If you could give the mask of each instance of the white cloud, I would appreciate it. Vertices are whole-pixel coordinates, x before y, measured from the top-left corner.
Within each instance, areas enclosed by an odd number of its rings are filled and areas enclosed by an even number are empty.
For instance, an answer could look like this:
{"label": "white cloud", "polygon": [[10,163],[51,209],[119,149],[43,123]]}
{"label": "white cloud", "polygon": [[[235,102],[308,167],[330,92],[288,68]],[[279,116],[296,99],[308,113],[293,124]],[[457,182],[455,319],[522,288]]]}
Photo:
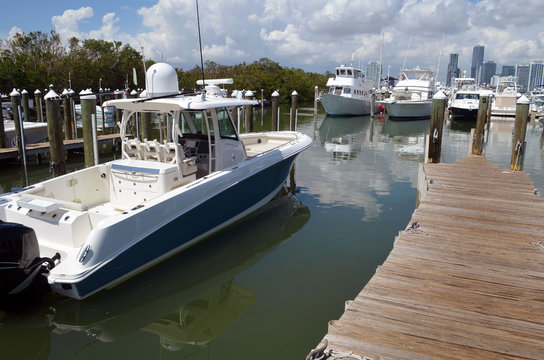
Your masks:
{"label": "white cloud", "polygon": [[17,33],[23,33],[23,30],[20,28],[16,26],[14,26],[10,29],[9,36],[10,38],[14,37]]}
{"label": "white cloud", "polygon": [[52,16],[52,23],[55,28],[56,32],[60,34],[64,39],[69,39],[73,37],[81,37],[79,30],[79,22],[85,19],[93,18],[93,9],[90,7],[83,7],[76,10],[71,9],[65,10],[63,14],[59,16]]}
{"label": "white cloud", "polygon": [[89,38],[99,38],[110,41],[120,40],[114,37],[118,34],[119,28],[115,26],[115,23],[119,22],[119,19],[113,11],[103,16],[102,23],[103,23],[102,27],[98,30],[94,30],[89,32]]}

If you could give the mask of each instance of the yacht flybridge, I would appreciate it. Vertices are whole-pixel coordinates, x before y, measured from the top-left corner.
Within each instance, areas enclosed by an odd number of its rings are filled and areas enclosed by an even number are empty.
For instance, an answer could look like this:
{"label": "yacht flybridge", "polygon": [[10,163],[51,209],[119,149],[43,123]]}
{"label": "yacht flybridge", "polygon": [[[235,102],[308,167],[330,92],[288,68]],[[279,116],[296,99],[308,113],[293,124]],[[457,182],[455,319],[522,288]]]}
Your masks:
{"label": "yacht flybridge", "polygon": [[[104,104],[124,111],[121,126],[122,158],[54,178],[0,198],[0,247],[7,249],[0,259],[0,294],[14,294],[23,291],[35,278],[46,277],[51,289],[63,295],[79,299],[116,284],[251,213],[271,200],[284,184],[297,154],[309,147],[312,141],[308,136],[297,132],[271,132],[239,134],[234,126],[229,111],[237,106],[254,105],[255,101],[222,97],[211,84],[201,95],[179,95],[176,71],[168,64],[158,63],[148,69],[146,81],[147,98],[110,100]],[[165,139],[137,139],[129,134],[138,113],[147,113],[162,116],[169,125]]]}

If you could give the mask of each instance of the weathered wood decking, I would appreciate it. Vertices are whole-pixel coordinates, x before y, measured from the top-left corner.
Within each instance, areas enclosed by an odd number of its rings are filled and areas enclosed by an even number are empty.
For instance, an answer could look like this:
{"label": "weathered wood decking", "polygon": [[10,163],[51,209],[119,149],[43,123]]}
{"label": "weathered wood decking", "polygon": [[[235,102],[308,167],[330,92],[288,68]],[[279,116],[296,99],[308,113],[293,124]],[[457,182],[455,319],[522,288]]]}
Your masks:
{"label": "weathered wood decking", "polygon": [[527,173],[500,169],[483,157],[471,156],[452,164],[424,164],[423,168],[427,190],[406,229],[400,233],[388,258],[356,298],[346,303],[346,310],[340,319],[329,323],[328,333],[324,338],[329,342],[326,351],[333,350],[333,358],[351,359],[356,357],[341,357],[337,355],[350,352],[373,359],[544,359],[544,200],[534,192],[534,186]]}

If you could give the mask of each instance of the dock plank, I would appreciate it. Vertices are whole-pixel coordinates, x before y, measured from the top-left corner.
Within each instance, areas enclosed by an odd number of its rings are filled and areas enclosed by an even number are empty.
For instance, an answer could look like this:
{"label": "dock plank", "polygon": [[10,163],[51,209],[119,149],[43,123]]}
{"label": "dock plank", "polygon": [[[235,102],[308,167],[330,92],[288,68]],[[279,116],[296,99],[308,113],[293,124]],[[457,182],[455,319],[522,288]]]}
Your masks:
{"label": "dock plank", "polygon": [[371,359],[449,359],[483,358],[490,359],[541,359],[544,353],[544,223],[544,201],[534,190],[534,185],[526,173],[500,169],[482,156],[470,156],[452,164],[424,164],[425,194],[405,230],[400,232],[388,257],[354,300],[348,302],[341,318],[330,322],[328,332],[323,339],[328,341],[328,348],[335,354],[351,353]]}

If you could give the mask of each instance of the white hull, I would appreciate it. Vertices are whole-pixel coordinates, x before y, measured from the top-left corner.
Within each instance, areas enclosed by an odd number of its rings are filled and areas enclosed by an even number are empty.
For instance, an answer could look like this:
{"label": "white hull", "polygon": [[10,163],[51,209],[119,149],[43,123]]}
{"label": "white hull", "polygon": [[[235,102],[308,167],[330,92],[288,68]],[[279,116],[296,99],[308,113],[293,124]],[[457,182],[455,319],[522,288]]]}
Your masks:
{"label": "white hull", "polygon": [[[43,141],[48,137],[47,123],[33,122],[23,122],[23,130],[24,134],[25,144],[31,144]],[[15,125],[13,120],[4,120],[5,142],[6,146],[11,147],[17,147],[16,138],[16,134]]]}
{"label": "white hull", "polygon": [[415,101],[407,100],[396,100],[398,101],[383,102],[386,112],[390,117],[401,118],[427,118],[431,116],[432,108],[432,100]]}
{"label": "white hull", "polygon": [[323,94],[320,100],[327,114],[333,116],[351,116],[369,115],[371,112],[371,98],[353,98],[331,94]]}

